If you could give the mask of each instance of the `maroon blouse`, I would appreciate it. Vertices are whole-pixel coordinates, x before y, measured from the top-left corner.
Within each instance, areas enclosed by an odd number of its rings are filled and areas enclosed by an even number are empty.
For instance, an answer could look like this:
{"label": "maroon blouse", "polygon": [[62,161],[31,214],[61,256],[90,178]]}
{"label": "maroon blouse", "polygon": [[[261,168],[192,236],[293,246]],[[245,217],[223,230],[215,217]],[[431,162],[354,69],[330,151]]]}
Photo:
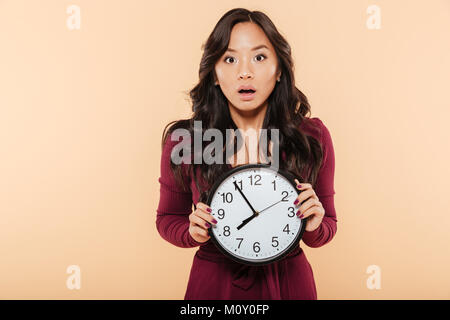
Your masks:
{"label": "maroon blouse", "polygon": [[[172,148],[180,142],[172,141],[169,136],[164,146],[161,159],[160,192],[160,201],[157,209],[156,226],[162,238],[179,247],[188,248],[200,246],[195,254],[184,299],[227,299],[231,300],[262,299],[317,299],[316,288],[312,268],[299,244],[288,254],[280,260],[268,265],[260,266],[250,266],[241,264],[232,260],[221,253],[210,239],[204,243],[200,243],[193,239],[189,232],[189,222],[188,217],[192,212],[192,203],[196,204],[199,200],[199,194],[192,176],[184,175],[184,182],[191,187],[189,191],[184,191],[176,182],[170,167],[170,156]],[[332,140],[328,130],[319,118],[305,118],[300,129],[318,139],[324,147],[324,161],[319,172],[317,184],[314,190],[325,210],[325,215],[319,227],[311,232],[305,231],[301,240],[308,246],[314,248],[322,246],[331,241],[337,230],[337,222],[334,204],[334,182],[335,160]],[[307,124],[314,124],[320,130],[315,130]]]}

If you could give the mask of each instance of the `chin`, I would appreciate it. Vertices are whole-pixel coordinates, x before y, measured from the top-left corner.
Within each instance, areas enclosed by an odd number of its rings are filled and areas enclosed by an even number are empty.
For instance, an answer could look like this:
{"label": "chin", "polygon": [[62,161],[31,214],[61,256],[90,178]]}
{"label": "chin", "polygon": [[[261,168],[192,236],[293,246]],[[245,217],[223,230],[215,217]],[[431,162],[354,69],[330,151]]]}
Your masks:
{"label": "chin", "polygon": [[245,112],[253,111],[258,109],[259,108],[254,105],[249,105],[245,106],[235,106],[235,110],[236,109],[240,111]]}
{"label": "chin", "polygon": [[260,101],[262,100],[258,98],[246,101],[239,99],[228,100],[228,104],[234,109],[243,112],[249,112],[257,110],[263,107],[264,103],[264,101]]}
{"label": "chin", "polygon": [[237,108],[238,109],[244,111],[251,111],[259,109],[263,107],[263,104],[259,102],[251,101],[247,101],[249,102],[241,102]]}

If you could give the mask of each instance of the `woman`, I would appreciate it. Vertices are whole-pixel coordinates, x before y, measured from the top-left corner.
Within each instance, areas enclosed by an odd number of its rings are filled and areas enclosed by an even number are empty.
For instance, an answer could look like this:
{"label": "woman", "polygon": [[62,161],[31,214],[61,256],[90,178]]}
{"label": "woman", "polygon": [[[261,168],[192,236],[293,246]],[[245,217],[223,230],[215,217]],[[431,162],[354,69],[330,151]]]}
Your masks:
{"label": "woman", "polygon": [[[226,129],[254,130],[265,129],[279,129],[279,149],[283,156],[279,167],[295,175],[298,189],[303,191],[298,195],[296,204],[299,218],[306,219],[306,227],[302,240],[309,247],[319,247],[331,241],[336,232],[336,214],[334,206],[334,152],[330,133],[319,118],[306,118],[310,108],[306,96],[295,87],[293,64],[290,47],[267,16],[261,12],[237,8],[229,11],[220,19],[203,47],[204,53],[200,64],[199,83],[189,92],[193,103],[193,114],[190,119],[175,121],[168,124],[163,132],[160,186],[160,197],[156,223],[160,236],[178,247],[199,247],[194,258],[184,299],[317,299],[313,271],[303,251],[299,245],[281,260],[265,266],[247,266],[233,261],[221,253],[210,240],[207,229],[217,223],[211,214],[211,208],[204,203],[208,190],[219,176],[233,167],[247,163],[256,154],[249,152],[246,142],[244,148],[238,146],[238,150],[233,159],[225,159],[222,164],[208,164],[191,161],[175,165],[171,159],[171,153],[178,140],[171,141],[174,129],[185,128],[193,137],[194,121],[201,121],[202,129],[216,128],[222,132],[224,137]],[[239,92],[240,86],[251,86],[255,93],[245,94]],[[244,154],[245,161],[239,163],[235,157]],[[274,147],[267,138],[269,151]],[[224,149],[232,142],[229,138],[225,143]],[[257,161],[262,162],[258,151]],[[203,141],[203,149],[207,143]]]}

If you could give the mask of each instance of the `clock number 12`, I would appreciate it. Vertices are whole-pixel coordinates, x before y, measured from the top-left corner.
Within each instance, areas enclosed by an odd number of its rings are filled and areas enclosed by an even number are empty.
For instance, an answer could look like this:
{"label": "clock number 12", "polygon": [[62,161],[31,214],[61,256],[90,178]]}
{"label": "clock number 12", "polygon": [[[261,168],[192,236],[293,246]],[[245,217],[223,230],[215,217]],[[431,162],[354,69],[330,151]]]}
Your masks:
{"label": "clock number 12", "polygon": [[[255,181],[254,185],[261,185],[260,180],[261,180],[261,176],[257,174],[256,176],[255,174]],[[250,185],[253,185],[253,177],[251,174],[249,177],[250,181]]]}

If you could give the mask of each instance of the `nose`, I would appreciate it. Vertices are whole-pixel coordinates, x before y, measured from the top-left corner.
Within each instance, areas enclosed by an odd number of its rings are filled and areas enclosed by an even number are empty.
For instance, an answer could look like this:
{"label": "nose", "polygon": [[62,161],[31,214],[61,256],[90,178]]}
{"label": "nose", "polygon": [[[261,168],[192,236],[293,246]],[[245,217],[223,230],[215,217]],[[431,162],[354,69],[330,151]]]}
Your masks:
{"label": "nose", "polygon": [[244,73],[240,73],[239,78],[241,79],[245,79],[243,80],[250,78],[252,78],[252,75],[250,73],[246,72]]}
{"label": "nose", "polygon": [[239,79],[243,79],[243,80],[254,77],[248,65],[248,63],[243,62],[239,71]]}

